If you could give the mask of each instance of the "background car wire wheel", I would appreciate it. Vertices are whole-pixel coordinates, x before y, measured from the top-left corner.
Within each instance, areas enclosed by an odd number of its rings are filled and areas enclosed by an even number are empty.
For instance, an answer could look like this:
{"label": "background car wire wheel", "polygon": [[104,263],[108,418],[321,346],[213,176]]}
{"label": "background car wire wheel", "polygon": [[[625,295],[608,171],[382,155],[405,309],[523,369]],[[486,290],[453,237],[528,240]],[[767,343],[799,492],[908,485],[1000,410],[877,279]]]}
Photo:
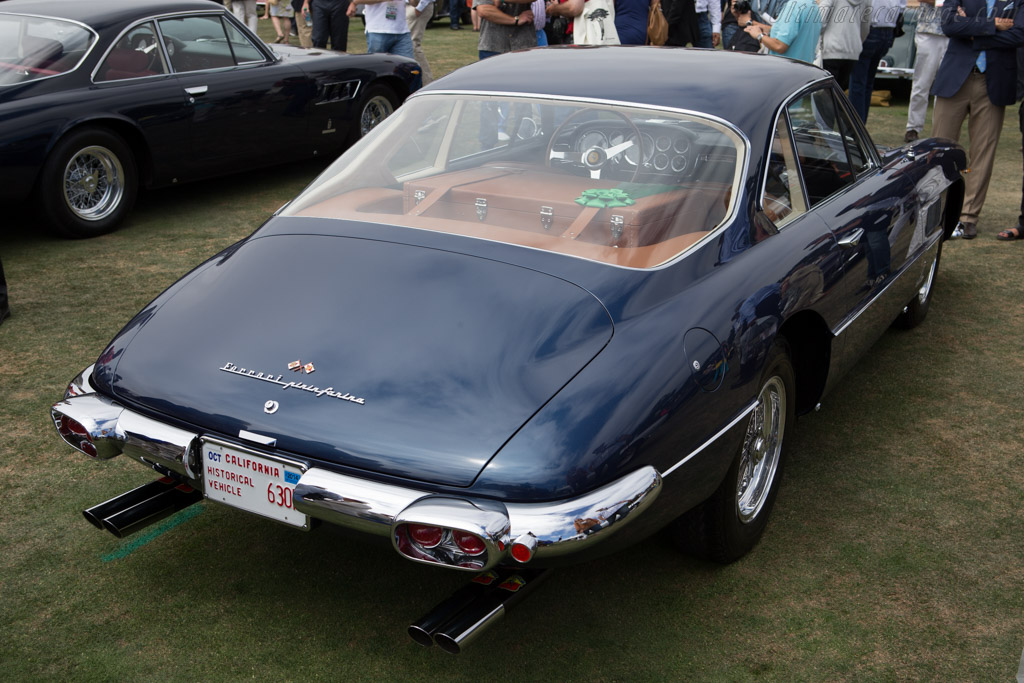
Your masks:
{"label": "background car wire wheel", "polygon": [[673,526],[672,532],[684,551],[722,564],[736,561],[752,550],[763,534],[779,488],[784,459],[784,438],[795,422],[795,375],[785,340],[776,341],[767,359],[755,405],[747,419],[746,431],[738,452],[718,488],[706,501],[682,516]]}
{"label": "background car wire wheel", "polygon": [[40,206],[45,218],[58,234],[73,238],[92,237],[110,232],[117,228],[134,203],[137,192],[137,173],[133,154],[123,140],[113,132],[96,128],[87,128],[72,133],[59,141],[44,165],[38,189]]}
{"label": "background car wire wheel", "polygon": [[363,137],[394,112],[397,107],[398,98],[389,87],[380,84],[369,87],[361,103],[359,111],[359,137]]}

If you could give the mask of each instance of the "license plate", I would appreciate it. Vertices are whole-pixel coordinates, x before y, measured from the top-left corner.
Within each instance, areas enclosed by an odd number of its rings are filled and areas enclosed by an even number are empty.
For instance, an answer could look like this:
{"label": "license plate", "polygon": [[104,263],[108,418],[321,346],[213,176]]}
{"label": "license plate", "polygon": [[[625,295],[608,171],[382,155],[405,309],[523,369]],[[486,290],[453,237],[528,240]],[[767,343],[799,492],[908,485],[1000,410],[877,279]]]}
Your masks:
{"label": "license plate", "polygon": [[235,446],[205,439],[202,444],[204,493],[207,498],[300,528],[309,528],[308,516],[296,511],[293,506],[294,487],[305,470],[300,464],[280,458],[263,455]]}

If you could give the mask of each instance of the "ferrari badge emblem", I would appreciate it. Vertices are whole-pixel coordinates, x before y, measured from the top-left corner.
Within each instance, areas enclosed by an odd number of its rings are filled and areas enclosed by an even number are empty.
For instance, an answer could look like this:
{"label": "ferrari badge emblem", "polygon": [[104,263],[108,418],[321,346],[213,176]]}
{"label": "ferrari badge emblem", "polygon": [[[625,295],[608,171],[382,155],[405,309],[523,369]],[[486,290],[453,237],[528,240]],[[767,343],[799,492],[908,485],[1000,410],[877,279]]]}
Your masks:
{"label": "ferrari badge emblem", "polygon": [[288,368],[289,370],[307,374],[311,374],[316,370],[312,362],[303,364],[301,360],[297,360],[288,364]]}

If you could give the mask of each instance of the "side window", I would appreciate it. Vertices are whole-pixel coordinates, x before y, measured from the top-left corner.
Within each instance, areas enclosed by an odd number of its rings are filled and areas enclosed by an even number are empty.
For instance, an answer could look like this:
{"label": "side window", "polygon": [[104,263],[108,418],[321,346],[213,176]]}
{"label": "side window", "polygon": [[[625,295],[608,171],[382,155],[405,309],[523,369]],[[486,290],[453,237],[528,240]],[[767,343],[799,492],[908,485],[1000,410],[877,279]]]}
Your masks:
{"label": "side window", "polygon": [[839,129],[845,142],[850,161],[851,169],[856,176],[872,167],[872,163],[863,141],[852,122],[846,109],[837,106],[839,114]]}
{"label": "side window", "polygon": [[814,206],[855,181],[857,172],[849,159],[846,142],[839,126],[839,116],[830,87],[807,94],[793,102],[788,109],[797,152],[810,206]]}
{"label": "side window", "polygon": [[226,31],[236,62],[240,64],[265,61],[265,56],[236,27],[225,21],[224,27]]}
{"label": "side window", "polygon": [[779,119],[773,138],[762,201],[762,207],[767,217],[780,227],[807,210],[799,168],[789,134],[786,117],[782,115]]}
{"label": "side window", "polygon": [[147,22],[131,29],[120,38],[97,71],[96,81],[114,81],[163,74],[167,73],[167,68],[164,62],[163,53],[159,48],[155,28],[152,22]]}
{"label": "side window", "polygon": [[235,66],[235,59],[220,17],[208,15],[202,16],[180,17],[159,20],[160,30],[164,36],[171,65],[176,72],[186,72]]}

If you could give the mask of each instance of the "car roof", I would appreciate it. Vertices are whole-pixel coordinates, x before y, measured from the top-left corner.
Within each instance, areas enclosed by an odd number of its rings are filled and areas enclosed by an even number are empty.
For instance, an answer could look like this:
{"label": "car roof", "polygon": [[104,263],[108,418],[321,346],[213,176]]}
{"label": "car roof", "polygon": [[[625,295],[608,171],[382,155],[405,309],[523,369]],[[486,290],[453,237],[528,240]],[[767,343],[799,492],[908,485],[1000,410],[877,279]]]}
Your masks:
{"label": "car roof", "polygon": [[15,0],[7,0],[0,5],[0,13],[20,13],[69,19],[97,28],[128,21],[143,16],[183,11],[212,10],[223,10],[223,6],[210,0]]}
{"label": "car roof", "polygon": [[515,52],[488,58],[462,68],[424,88],[424,94],[434,90],[452,90],[521,93],[629,102],[641,105],[676,108],[703,112],[731,122],[747,133],[763,128],[764,121],[793,93],[811,83],[828,78],[828,73],[810,64],[780,57],[714,50],[637,46],[558,46]]}

